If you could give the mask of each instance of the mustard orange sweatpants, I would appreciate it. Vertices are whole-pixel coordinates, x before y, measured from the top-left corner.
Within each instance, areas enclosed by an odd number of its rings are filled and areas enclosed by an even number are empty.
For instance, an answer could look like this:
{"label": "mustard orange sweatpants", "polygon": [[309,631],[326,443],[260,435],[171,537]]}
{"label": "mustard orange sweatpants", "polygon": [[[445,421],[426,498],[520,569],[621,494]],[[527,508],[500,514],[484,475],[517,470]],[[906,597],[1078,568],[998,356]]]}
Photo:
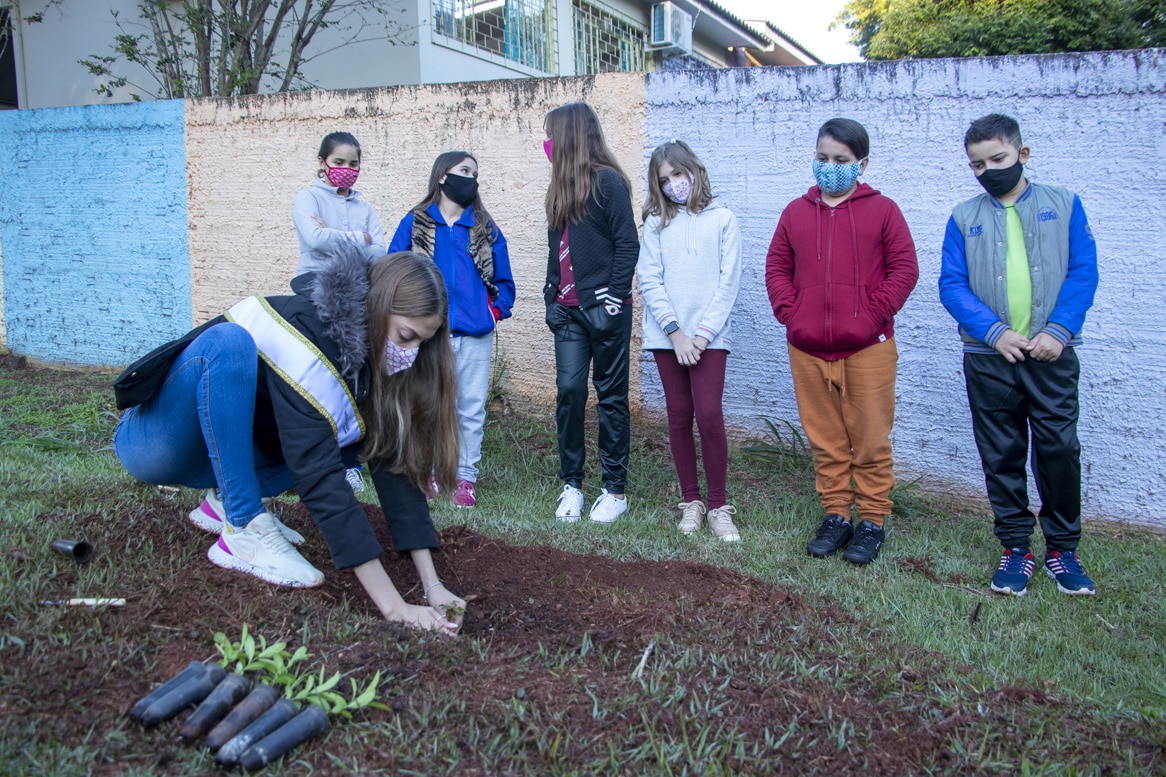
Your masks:
{"label": "mustard orange sweatpants", "polygon": [[824,512],[850,517],[851,504],[856,504],[861,518],[881,526],[894,507],[889,495],[894,485],[893,464],[890,436],[894,421],[897,348],[892,337],[838,361],[825,361],[788,346],[790,365],[801,423],[813,454],[817,489]]}

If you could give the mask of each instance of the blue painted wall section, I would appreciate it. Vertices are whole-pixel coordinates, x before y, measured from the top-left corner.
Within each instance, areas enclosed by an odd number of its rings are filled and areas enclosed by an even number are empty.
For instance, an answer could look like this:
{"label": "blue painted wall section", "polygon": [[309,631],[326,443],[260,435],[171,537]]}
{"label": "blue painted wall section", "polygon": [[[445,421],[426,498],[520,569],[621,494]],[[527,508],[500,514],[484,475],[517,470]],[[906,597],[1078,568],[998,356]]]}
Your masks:
{"label": "blue painted wall section", "polygon": [[0,112],[0,181],[20,182],[19,186],[5,185],[0,200],[0,236],[3,247],[3,306],[9,350],[49,362],[120,366],[165,340],[187,331],[192,324],[185,173],[184,102],[176,100],[141,104]]}

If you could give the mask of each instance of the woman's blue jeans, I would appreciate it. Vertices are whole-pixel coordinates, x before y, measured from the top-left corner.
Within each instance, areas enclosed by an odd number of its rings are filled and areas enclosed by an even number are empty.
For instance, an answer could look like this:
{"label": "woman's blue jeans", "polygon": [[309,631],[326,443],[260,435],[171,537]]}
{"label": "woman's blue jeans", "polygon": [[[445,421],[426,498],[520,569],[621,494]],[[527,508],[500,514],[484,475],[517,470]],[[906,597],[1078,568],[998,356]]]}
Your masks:
{"label": "woman's blue jeans", "polygon": [[223,323],[208,328],[182,351],[170,368],[160,392],[148,402],[125,411],[115,434],[115,452],[129,473],[144,483],[187,486],[201,489],[217,487],[228,523],[239,528],[264,511],[261,498],[281,494],[295,484],[285,462],[265,454],[253,439],[258,363],[257,348],[249,333],[237,324]]}

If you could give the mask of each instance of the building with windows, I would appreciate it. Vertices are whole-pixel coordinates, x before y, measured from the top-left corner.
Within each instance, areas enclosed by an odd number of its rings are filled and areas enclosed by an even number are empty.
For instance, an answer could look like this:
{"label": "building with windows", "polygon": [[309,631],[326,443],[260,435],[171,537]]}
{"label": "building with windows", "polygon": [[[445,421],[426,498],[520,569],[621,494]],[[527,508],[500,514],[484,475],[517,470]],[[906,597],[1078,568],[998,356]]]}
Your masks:
{"label": "building with windows", "polygon": [[[781,31],[774,22],[741,20],[717,3],[702,0],[385,0],[374,20],[357,21],[321,30],[312,42],[303,71],[306,81],[316,88],[335,89],[671,69],[820,64],[820,60]],[[105,96],[95,91],[103,80],[89,72],[80,59],[111,55],[116,35],[150,33],[139,17],[138,0],[0,0],[0,13],[8,11],[7,41],[0,58],[0,98],[10,107],[33,108],[148,99],[158,94],[156,80],[144,69],[120,60],[115,73],[128,81]],[[261,91],[276,91],[276,85],[265,83]]]}

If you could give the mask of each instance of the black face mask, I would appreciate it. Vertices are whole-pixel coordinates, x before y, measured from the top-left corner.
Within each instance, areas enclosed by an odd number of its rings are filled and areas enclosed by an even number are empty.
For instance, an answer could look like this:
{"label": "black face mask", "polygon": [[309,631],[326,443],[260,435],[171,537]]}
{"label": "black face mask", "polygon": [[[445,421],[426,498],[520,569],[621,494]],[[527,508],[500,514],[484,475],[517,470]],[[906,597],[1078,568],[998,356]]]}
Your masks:
{"label": "black face mask", "polygon": [[446,175],[445,179],[441,186],[442,191],[453,201],[464,208],[471,205],[477,197],[479,185],[476,178],[468,176],[463,176],[450,173]]}
{"label": "black face mask", "polygon": [[978,181],[988,193],[996,197],[1000,197],[1006,194],[1016,187],[1022,176],[1023,167],[1018,159],[1012,167],[997,169],[987,169],[977,177]]}

